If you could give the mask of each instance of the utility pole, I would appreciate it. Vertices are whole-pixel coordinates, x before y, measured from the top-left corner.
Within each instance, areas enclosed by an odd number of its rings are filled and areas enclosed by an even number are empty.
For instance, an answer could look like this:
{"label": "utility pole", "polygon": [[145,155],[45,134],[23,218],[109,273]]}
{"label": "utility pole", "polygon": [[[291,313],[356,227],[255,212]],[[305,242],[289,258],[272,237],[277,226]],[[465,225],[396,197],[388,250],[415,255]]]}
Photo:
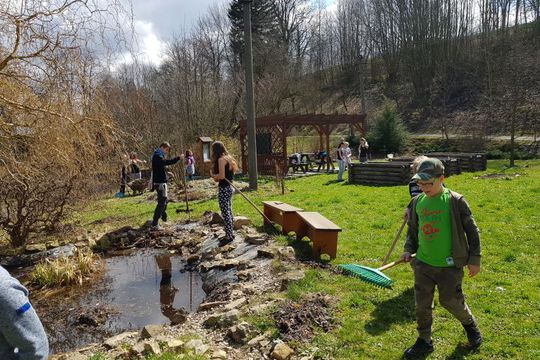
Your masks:
{"label": "utility pole", "polygon": [[258,184],[257,159],[256,134],[255,113],[253,78],[252,36],[251,31],[251,6],[252,0],[242,0],[243,5],[244,27],[244,43],[245,48],[244,53],[245,77],[246,81],[246,101],[247,123],[248,153],[248,162],[249,186],[251,190],[257,190]]}

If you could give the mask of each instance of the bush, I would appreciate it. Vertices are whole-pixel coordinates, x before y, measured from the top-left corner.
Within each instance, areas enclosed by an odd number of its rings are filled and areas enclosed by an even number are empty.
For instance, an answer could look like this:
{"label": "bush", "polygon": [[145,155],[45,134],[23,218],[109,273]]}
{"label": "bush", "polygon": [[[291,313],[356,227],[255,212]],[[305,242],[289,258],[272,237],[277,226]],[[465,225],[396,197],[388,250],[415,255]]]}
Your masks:
{"label": "bush", "polygon": [[100,268],[100,257],[89,250],[84,251],[78,251],[74,257],[63,257],[53,260],[46,259],[46,260],[37,264],[31,275],[32,283],[38,286],[46,288],[57,287],[67,285],[77,284],[81,285],[86,277],[91,274],[97,272]]}
{"label": "bush", "polygon": [[[0,93],[14,98],[27,105],[37,109],[47,107],[42,111],[19,111],[17,107],[0,105],[0,228],[8,234],[13,247],[23,246],[32,235],[56,230],[68,209],[78,198],[87,197],[99,185],[98,174],[109,174],[110,179],[114,178],[113,162],[120,141],[111,118],[105,111],[97,93],[88,107],[84,109],[84,114],[80,114],[80,109],[74,110],[66,99],[58,99],[54,94],[55,102],[46,96],[39,98],[28,88],[17,85],[0,77]],[[16,125],[8,127],[2,125],[7,123]]]}
{"label": "bush", "polygon": [[368,141],[375,150],[383,151],[386,153],[390,153],[401,152],[405,147],[409,138],[409,134],[397,111],[396,106],[388,102],[384,106],[382,111],[376,115],[374,127],[368,134]]}

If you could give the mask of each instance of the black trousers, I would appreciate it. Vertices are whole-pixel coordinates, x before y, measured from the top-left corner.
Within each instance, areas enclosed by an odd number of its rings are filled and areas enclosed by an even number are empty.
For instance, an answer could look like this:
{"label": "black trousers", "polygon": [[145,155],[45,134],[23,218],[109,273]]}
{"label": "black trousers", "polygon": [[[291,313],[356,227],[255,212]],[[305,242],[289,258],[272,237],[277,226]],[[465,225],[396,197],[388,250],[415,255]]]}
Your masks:
{"label": "black trousers", "polygon": [[163,185],[165,187],[156,185],[157,197],[157,205],[154,212],[153,220],[152,225],[157,227],[160,217],[163,221],[167,221],[167,214],[166,212],[168,200],[167,193],[166,184]]}

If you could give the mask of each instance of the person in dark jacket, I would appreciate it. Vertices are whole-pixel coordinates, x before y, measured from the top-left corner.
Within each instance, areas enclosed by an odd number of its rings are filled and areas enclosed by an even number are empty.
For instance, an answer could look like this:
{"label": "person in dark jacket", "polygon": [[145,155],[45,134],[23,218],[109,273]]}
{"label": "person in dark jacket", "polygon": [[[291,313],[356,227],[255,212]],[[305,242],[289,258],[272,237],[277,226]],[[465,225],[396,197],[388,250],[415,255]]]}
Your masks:
{"label": "person in dark jacket", "polygon": [[45,360],[48,358],[49,348],[47,337],[44,329],[35,311],[29,301],[28,296],[28,290],[16,279],[11,276],[4,268],[0,266],[0,359],[5,360]]}
{"label": "person in dark jacket", "polygon": [[435,158],[426,158],[419,165],[413,180],[417,181],[422,193],[413,198],[408,220],[409,226],[402,259],[408,262],[412,259],[412,254],[416,252],[416,258],[412,260],[414,274],[415,303],[418,337],[414,345],[408,348],[404,354],[405,358],[423,358],[434,349],[432,339],[432,305],[435,289],[438,288],[440,304],[460,321],[465,330],[471,349],[479,347],[483,341],[477,322],[467,304],[462,290],[463,268],[467,266],[470,277],[476,276],[480,271],[481,250],[479,232],[468,204],[462,195],[454,192],[443,186],[444,178],[444,167],[441,161]]}
{"label": "person in dark jacket", "polygon": [[160,218],[165,222],[167,221],[167,215],[166,211],[168,199],[168,193],[167,176],[165,168],[166,166],[175,164],[182,158],[178,157],[170,159],[164,159],[170,150],[170,144],[167,142],[163,142],[155,151],[152,157],[152,177],[153,189],[157,191],[157,205],[154,213],[152,225],[154,228],[159,229],[158,223]]}

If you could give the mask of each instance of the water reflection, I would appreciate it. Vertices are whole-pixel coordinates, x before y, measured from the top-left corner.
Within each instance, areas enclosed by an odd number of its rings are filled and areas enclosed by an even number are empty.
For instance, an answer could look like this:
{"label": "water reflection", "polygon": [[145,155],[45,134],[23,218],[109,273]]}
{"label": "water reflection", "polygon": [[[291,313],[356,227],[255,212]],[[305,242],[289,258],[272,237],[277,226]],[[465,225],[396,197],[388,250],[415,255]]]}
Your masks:
{"label": "water reflection", "polygon": [[[161,313],[170,320],[172,325],[180,324],[186,320],[186,311],[182,309],[175,309],[173,305],[176,293],[179,291],[172,283],[172,265],[170,257],[168,254],[155,255],[156,262],[161,272],[160,291],[159,289]],[[189,285],[190,299],[190,305],[189,310],[192,311],[192,274],[190,271],[190,281]]]}
{"label": "water reflection", "polygon": [[[148,324],[179,324],[185,321],[186,313],[195,311],[205,297],[200,275],[196,273],[179,271],[184,268],[184,261],[178,256],[171,256],[167,251],[143,250],[128,256],[113,257],[106,259],[106,274],[100,283],[86,289],[72,289],[70,293],[51,297],[38,302],[38,312],[47,330],[53,352],[66,351],[94,342],[98,342],[111,335],[130,330],[137,330]],[[93,313],[109,308],[113,309],[103,322],[96,328],[76,324],[76,318],[79,313]]]}

